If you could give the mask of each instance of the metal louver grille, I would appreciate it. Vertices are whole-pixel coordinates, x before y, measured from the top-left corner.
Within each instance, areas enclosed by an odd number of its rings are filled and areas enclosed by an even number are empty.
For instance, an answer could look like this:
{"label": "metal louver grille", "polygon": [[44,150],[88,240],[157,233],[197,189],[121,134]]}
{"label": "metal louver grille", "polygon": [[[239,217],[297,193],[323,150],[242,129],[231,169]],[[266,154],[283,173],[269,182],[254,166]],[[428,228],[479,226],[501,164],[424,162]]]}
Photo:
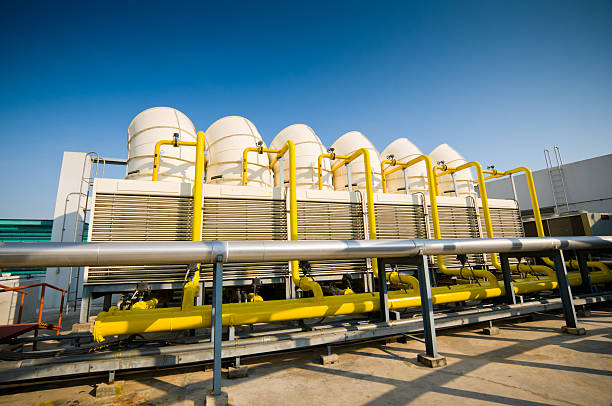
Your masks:
{"label": "metal louver grille", "polygon": [[[490,208],[491,222],[493,230],[493,234],[495,238],[503,238],[524,237],[524,231],[519,210],[514,208]],[[486,254],[487,263],[491,265],[490,255]],[[509,263],[517,263],[518,259],[510,258]]]}
{"label": "metal louver grille", "polygon": [[[480,236],[477,217],[475,208],[471,207],[443,206],[438,206],[438,211],[440,223],[441,238],[479,238]],[[468,259],[470,265],[480,265],[484,264],[484,257],[480,254],[469,254]],[[444,264],[448,266],[462,266],[455,256],[449,255],[444,257]],[[433,229],[431,215],[429,221]]]}
{"label": "metal louver grille", "polygon": [[423,207],[418,205],[405,205],[375,204],[376,230],[378,239],[411,239],[416,238],[423,239],[427,238],[426,225]]}
{"label": "metal louver grille", "polygon": [[192,199],[187,197],[177,197],[142,195],[121,195],[97,194],[95,199],[94,216],[94,222],[91,228],[91,241],[168,241],[191,240]]}
{"label": "metal louver grille", "polygon": [[[375,204],[376,233],[378,239],[400,239],[427,238],[427,233],[423,206],[417,205]],[[417,268],[412,265],[397,265],[397,271],[413,271]],[[387,265],[387,272],[392,270]]]}
{"label": "metal louver grille", "polygon": [[[287,226],[286,205],[284,200],[249,199],[219,198],[205,198],[203,208],[203,240],[247,240],[251,239],[276,240],[287,240]],[[284,277],[288,275],[288,263],[267,263],[240,263],[224,265],[223,273],[225,279],[244,279],[274,277]],[[202,266],[201,276],[206,280],[212,280],[212,266],[207,264]]]}
{"label": "metal louver grille", "polygon": [[[178,241],[191,239],[192,199],[188,197],[179,197],[148,195],[132,195],[106,194],[96,193],[93,211],[93,221],[91,225],[91,241]],[[160,281],[176,282],[185,280],[186,265],[170,265],[166,266],[144,267],[146,266],[88,267],[86,283],[114,283],[147,281],[151,282]]]}
{"label": "metal louver grille", "polygon": [[494,237],[501,238],[524,237],[524,232],[519,210],[510,208],[490,208],[491,219]]}
{"label": "metal louver grille", "polygon": [[[365,233],[361,203],[322,202],[304,201],[298,201],[298,240],[352,240],[365,238]],[[367,271],[367,262],[363,260],[334,260],[333,262],[325,261],[311,261],[311,276],[334,275],[350,273],[363,273]]]}
{"label": "metal louver grille", "polygon": [[[176,197],[168,196],[103,194],[97,193],[95,199],[91,241],[171,241],[191,239],[192,202],[191,197]],[[287,233],[285,202],[281,200],[206,198],[204,202],[203,215],[203,240],[226,239],[240,240],[249,239],[286,239]],[[185,279],[186,265],[165,266],[89,267],[86,283],[155,282],[180,282]],[[288,265],[284,263],[259,263],[257,264],[229,264],[224,267],[224,276],[227,279],[282,276],[288,275]],[[201,276],[205,280],[212,279],[212,267],[204,264]]]}

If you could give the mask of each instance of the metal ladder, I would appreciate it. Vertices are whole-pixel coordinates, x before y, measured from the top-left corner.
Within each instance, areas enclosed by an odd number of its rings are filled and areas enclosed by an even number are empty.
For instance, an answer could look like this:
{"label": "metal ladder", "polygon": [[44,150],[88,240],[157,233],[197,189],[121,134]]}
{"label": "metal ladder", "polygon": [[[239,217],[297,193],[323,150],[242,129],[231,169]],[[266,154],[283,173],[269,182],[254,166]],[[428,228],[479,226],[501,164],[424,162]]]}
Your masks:
{"label": "metal ladder", "polygon": [[[88,220],[87,215],[90,210],[89,205],[89,199],[95,178],[98,177],[98,171],[100,162],[102,162],[101,177],[104,177],[104,172],[106,164],[106,159],[102,157],[96,152],[88,152],[84,158],[81,182],[80,186],[87,185],[86,193],[78,192],[72,194],[78,194],[78,199],[75,225],[73,235],[73,242],[82,242],[84,238],[85,226]],[[78,286],[81,278],[81,268],[76,266],[76,272],[74,272],[75,267],[71,267],[69,279],[68,290],[66,297],[66,303],[67,311],[72,302],[74,312],[78,308],[79,295],[79,290]],[[89,177],[86,176],[87,161],[90,160],[90,170]],[[71,285],[75,282],[74,296],[71,301]],[[79,234],[79,225],[82,227]],[[62,231],[62,242],[63,240],[63,229]],[[84,202],[83,206],[83,197],[85,197]],[[82,211],[82,218],[80,215]]]}
{"label": "metal ladder", "polygon": [[555,208],[555,213],[559,215],[562,211],[569,212],[570,210],[567,195],[565,178],[563,170],[563,163],[559,147],[554,145],[553,151],[554,150],[556,161],[556,166],[553,166],[549,149],[544,149],[544,154],[553,196]]}

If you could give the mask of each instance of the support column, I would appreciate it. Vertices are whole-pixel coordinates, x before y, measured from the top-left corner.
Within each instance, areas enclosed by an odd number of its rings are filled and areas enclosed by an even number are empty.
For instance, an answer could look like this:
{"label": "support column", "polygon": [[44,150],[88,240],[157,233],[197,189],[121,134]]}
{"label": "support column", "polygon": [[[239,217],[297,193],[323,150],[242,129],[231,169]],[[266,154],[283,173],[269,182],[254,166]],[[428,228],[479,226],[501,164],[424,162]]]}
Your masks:
{"label": "support column", "polygon": [[86,286],[83,287],[80,312],[79,323],[87,323],[89,320],[91,309],[91,293],[90,289]]}
{"label": "support column", "polygon": [[432,368],[441,367],[446,365],[446,357],[439,355],[437,349],[436,334],[435,329],[432,297],[428,263],[426,256],[422,256],[418,264],[418,274],[423,322],[424,334],[426,350],[425,354],[419,354],[417,359],[421,363]]}
{"label": "support column", "polygon": [[222,299],[223,267],[220,262],[215,262],[213,268],[213,289],[212,312],[211,316],[212,326],[211,337],[213,341],[213,352],[214,356],[213,373],[213,396],[221,396],[221,386],[222,336]]}
{"label": "support column", "polygon": [[385,266],[385,262],[382,258],[377,258],[378,274],[378,286],[380,305],[380,317],[382,321],[386,322],[390,321],[389,317],[388,294]]}
{"label": "support column", "polygon": [[500,261],[502,270],[505,292],[506,301],[508,305],[516,304],[516,299],[514,291],[513,282],[511,277],[511,273],[507,254],[503,254],[499,254]]}
{"label": "support column", "polygon": [[552,256],[553,257],[559,290],[562,302],[566,325],[562,327],[562,331],[569,334],[580,335],[585,335],[585,328],[579,328],[575,311],[571,289],[569,282],[562,250]]}
{"label": "support column", "polygon": [[587,264],[586,254],[582,252],[577,252],[577,260],[579,267],[582,282],[582,286],[585,291],[589,293],[594,293],[593,287],[588,269]]}

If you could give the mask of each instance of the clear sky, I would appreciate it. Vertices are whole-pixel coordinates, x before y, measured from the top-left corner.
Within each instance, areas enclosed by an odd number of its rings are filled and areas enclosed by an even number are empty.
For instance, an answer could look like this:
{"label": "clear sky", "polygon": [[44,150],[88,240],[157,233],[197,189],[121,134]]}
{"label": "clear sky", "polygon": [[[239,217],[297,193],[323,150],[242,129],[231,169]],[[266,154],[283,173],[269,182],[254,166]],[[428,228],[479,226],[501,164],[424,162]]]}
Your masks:
{"label": "clear sky", "polygon": [[566,162],[612,153],[612,2],[595,0],[458,1],[338,2],[179,2],[5,2],[0,12],[0,145],[0,218],[52,218],[63,150],[96,151],[107,157],[127,157],[125,130],[133,117],[145,108],[162,105],[175,107],[189,116],[199,130],[226,115],[242,115],[253,121],[268,144],[283,127],[296,123],[309,124],[327,146],[347,130],[362,130],[380,151],[398,136],[408,137],[427,154],[440,143],[449,143],[467,158],[504,168],[526,165],[538,170],[544,166],[542,150],[559,144]]}

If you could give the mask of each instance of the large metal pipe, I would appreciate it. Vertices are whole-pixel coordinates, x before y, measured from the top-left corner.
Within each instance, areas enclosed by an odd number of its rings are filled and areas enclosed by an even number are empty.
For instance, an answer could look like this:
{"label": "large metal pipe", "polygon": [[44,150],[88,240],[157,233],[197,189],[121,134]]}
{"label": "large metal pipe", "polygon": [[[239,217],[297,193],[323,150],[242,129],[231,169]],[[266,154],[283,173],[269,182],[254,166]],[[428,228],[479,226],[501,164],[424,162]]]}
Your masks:
{"label": "large metal pipe", "polygon": [[161,242],[91,242],[87,243],[47,242],[34,243],[12,242],[0,242],[0,268],[37,267],[138,265],[160,265],[222,262],[227,263],[273,261],[350,259],[406,257],[420,255],[438,255],[499,252],[503,253],[548,251],[563,249],[587,250],[592,249],[612,249],[612,236],[594,237],[546,237],[475,239],[442,239],[438,240],[416,239],[390,240],[330,240],[294,241],[261,240],[243,241],[217,241],[195,242],[183,241]]}
{"label": "large metal pipe", "polygon": [[[335,296],[325,296],[319,299],[313,298],[280,300],[246,303],[229,303],[223,305],[222,325],[241,325],[363,313],[378,311],[380,307],[378,292]],[[93,331],[94,339],[99,342],[111,335],[134,334],[187,330],[211,326],[211,305],[194,307],[185,312],[177,308],[168,308],[148,310],[120,310],[115,307],[99,314],[95,322]],[[431,289],[433,304],[440,304],[470,300],[479,300],[502,296],[505,291],[502,281],[496,287],[473,285],[437,287]],[[388,304],[390,310],[397,310],[421,305],[420,295],[401,290],[389,292]],[[515,294],[524,294],[549,289],[554,289],[558,286],[557,282],[544,278],[540,280],[532,278],[516,281],[514,288]],[[591,279],[597,283],[609,282],[612,278],[606,273],[599,271],[591,273]],[[574,286],[582,283],[580,274],[575,273],[568,275],[569,283]]]}

